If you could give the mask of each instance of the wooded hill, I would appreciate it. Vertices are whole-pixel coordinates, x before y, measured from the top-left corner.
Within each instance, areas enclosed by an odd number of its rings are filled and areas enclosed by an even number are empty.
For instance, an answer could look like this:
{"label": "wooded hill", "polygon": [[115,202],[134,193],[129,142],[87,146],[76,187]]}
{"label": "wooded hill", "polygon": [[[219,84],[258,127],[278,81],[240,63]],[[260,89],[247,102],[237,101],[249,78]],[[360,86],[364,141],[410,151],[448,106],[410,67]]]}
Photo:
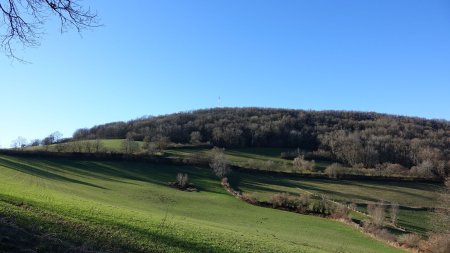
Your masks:
{"label": "wooded hill", "polygon": [[363,168],[377,168],[385,170],[414,170],[418,175],[443,178],[450,170],[450,122],[443,120],[430,120],[421,118],[389,115],[370,112],[328,111],[312,111],[262,108],[213,108],[172,114],[155,117],[147,117],[125,122],[116,122],[95,126],[89,129],[78,129],[73,136],[74,140],[91,139],[133,139],[138,141],[146,139],[154,141],[163,138],[175,143],[210,143],[216,146],[228,148],[253,147],[282,147],[298,149],[314,158],[336,161],[350,166]]}

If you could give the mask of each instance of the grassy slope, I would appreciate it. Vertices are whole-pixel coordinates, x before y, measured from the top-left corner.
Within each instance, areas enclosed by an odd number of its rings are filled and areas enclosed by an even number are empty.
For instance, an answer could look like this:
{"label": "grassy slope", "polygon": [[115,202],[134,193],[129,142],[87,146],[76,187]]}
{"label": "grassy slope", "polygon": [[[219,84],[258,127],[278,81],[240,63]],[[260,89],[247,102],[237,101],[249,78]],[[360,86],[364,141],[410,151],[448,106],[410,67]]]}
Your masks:
{"label": "grassy slope", "polygon": [[[160,251],[179,252],[219,251],[228,252],[335,252],[339,250],[347,252],[398,252],[398,250],[371,239],[357,231],[343,224],[325,219],[252,206],[233,198],[223,190],[217,179],[213,178],[207,170],[192,167],[158,166],[141,163],[121,162],[92,162],[86,161],[22,159],[0,155],[0,214],[12,213],[25,222],[38,223],[50,230],[62,233],[69,237],[81,240],[85,237],[111,242],[138,251],[156,249]],[[182,192],[166,186],[167,182],[173,180],[177,172],[188,172],[192,181],[202,190],[197,193]]]}
{"label": "grassy slope", "polygon": [[[247,167],[248,163],[253,161],[253,166],[256,166],[260,170],[268,170],[265,166],[265,161],[271,161],[279,165],[271,169],[274,171],[293,172],[292,160],[285,159],[281,158],[281,152],[292,151],[292,149],[284,148],[268,148],[260,147],[258,148],[245,148],[225,149],[225,154],[227,158],[231,163],[231,164],[243,167]],[[178,148],[176,149],[169,149],[165,150],[165,155],[170,155],[184,157],[199,155],[205,156],[211,153],[211,149],[199,148]],[[315,166],[316,170],[323,171],[332,162],[324,161],[316,161]]]}
{"label": "grassy slope", "polygon": [[[276,162],[288,162],[290,161],[280,158],[280,153],[286,151],[289,149],[277,148],[240,148],[238,149],[226,149],[225,153],[228,159],[232,161],[240,161],[244,162],[249,159],[254,159],[262,161],[270,160]],[[198,154],[206,155],[210,153],[211,149],[201,148],[180,148],[176,149],[170,149],[166,150],[166,153],[172,155],[187,156],[191,155]]]}
{"label": "grassy slope", "polygon": [[276,192],[289,192],[293,194],[308,192],[327,195],[331,199],[343,202],[354,202],[363,207],[365,203],[382,200],[388,202],[396,202],[400,204],[399,225],[415,232],[424,233],[428,227],[427,220],[430,213],[426,211],[414,210],[414,208],[427,207],[434,207],[436,200],[436,193],[439,189],[438,185],[423,183],[401,182],[340,180],[312,179],[304,178],[300,179],[265,176],[263,177],[254,175],[247,173],[236,173],[236,183],[242,191],[252,193],[259,199],[268,200]]}
{"label": "grassy slope", "polygon": [[[270,176],[261,176],[253,177],[244,173],[242,189],[248,192],[255,192],[257,197],[266,201],[275,192],[284,191],[294,193],[305,191],[304,190],[327,195],[331,198],[340,201],[350,202],[352,201],[360,205],[360,210],[365,211],[365,203],[368,201],[374,201],[383,200],[389,202],[398,202],[401,206],[399,218],[399,225],[404,227],[411,231],[425,233],[428,228],[427,220],[430,212],[410,208],[412,207],[433,207],[434,203],[435,191],[438,187],[431,184],[409,183],[375,182],[370,183],[363,181],[337,181],[306,179],[299,183],[295,180],[288,179],[270,178]],[[275,169],[282,169],[283,171],[290,172],[292,167],[292,161],[280,158],[280,153],[290,149],[276,148],[241,148],[239,149],[226,149],[225,152],[228,160],[233,164],[245,167],[249,160],[256,161],[255,165],[264,171],[264,161],[272,161],[278,164],[285,164]],[[164,151],[168,155],[183,157],[196,156],[206,156],[211,153],[211,149],[203,148],[170,148]],[[102,140],[103,145],[107,151],[119,152],[121,147],[122,140],[113,139],[111,140]],[[316,164],[317,169],[322,170],[331,163],[318,161]],[[142,141],[138,143],[142,146]]]}
{"label": "grassy slope", "polygon": [[[226,149],[225,154],[228,160],[234,165],[243,167],[247,167],[248,161],[255,161],[253,166],[257,166],[259,170],[266,170],[264,162],[271,161],[279,165],[272,170],[276,171],[291,172],[293,171],[292,162],[291,160],[284,159],[280,157],[281,153],[290,150],[285,148],[239,148],[235,149]],[[165,150],[165,154],[168,155],[183,157],[186,157],[198,155],[204,156],[211,153],[211,149],[199,148],[179,148],[175,149],[169,149]],[[320,161],[316,161],[316,169],[322,171],[329,165],[331,164],[330,162]]]}
{"label": "grassy slope", "polygon": [[[119,152],[121,151],[122,139],[102,139],[104,140],[100,140],[103,147],[106,151],[113,152]],[[26,147],[25,150],[43,150],[56,151],[56,146],[59,145],[63,145],[78,142],[91,142],[92,144],[96,141],[94,140],[88,140],[84,141],[76,141],[60,144],[54,144],[46,146],[42,146]],[[139,141],[137,142],[141,148],[143,143],[143,142]]]}
{"label": "grassy slope", "polygon": [[[266,148],[262,147],[260,148],[248,148],[226,149],[225,152],[227,159],[234,164],[245,167],[249,160],[256,161],[259,166],[259,169],[264,170],[264,162],[271,161],[284,166],[280,166],[274,170],[279,170],[287,172],[292,172],[292,161],[281,158],[281,153],[291,150],[293,149],[283,148]],[[205,148],[169,148],[163,153],[170,156],[186,157],[199,155],[203,156],[211,154],[211,149]],[[101,143],[105,151],[110,152],[121,152],[122,139],[102,139]],[[26,147],[25,150],[42,150],[57,151],[56,146],[62,144],[54,144],[48,146]],[[330,162],[316,161],[316,169],[320,170],[324,170],[327,166],[331,164]],[[137,142],[141,148],[143,144],[142,141],[137,141]],[[87,140],[87,142],[95,142],[95,140]],[[81,141],[73,141],[77,143]]]}

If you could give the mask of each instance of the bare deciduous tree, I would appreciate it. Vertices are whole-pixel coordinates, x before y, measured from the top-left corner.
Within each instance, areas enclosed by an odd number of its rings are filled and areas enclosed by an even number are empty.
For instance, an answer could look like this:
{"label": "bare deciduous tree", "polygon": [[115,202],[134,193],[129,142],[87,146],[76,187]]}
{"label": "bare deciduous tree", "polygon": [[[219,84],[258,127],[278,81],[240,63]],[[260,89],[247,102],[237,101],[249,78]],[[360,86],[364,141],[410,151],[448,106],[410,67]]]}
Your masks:
{"label": "bare deciduous tree", "polygon": [[88,153],[92,153],[94,149],[94,143],[89,140],[84,141],[82,143],[83,148],[84,146],[84,151]]}
{"label": "bare deciduous tree", "polygon": [[264,162],[264,166],[263,167],[268,171],[274,171],[276,167],[275,161],[274,163],[272,160],[268,160]]}
{"label": "bare deciduous tree", "polygon": [[62,137],[62,133],[58,131],[52,133],[51,134],[42,140],[42,144],[45,145],[50,145],[56,143],[60,141]]}
{"label": "bare deciduous tree", "polygon": [[61,143],[54,146],[54,147],[57,152],[64,152],[68,150],[68,144],[66,143]]}
{"label": "bare deciduous tree", "polygon": [[56,142],[56,143],[60,141],[61,141],[63,134],[61,132],[57,131],[54,132],[50,135],[53,136],[54,142]]}
{"label": "bare deciduous tree", "polygon": [[138,142],[136,142],[133,138],[128,136],[125,140],[122,141],[122,146],[121,144],[122,151],[126,154],[132,154],[138,152],[140,148]]}
{"label": "bare deciduous tree", "polygon": [[79,0],[2,0],[0,3],[0,9],[3,19],[0,19],[0,29],[1,45],[7,56],[22,60],[14,54],[14,44],[20,44],[26,47],[30,47],[39,45],[39,40],[42,33],[42,29],[48,18],[53,15],[59,18],[61,33],[69,29],[74,29],[80,32],[86,28],[98,26],[98,18],[96,13],[87,8],[82,7]]}
{"label": "bare deciduous tree", "polygon": [[188,186],[189,182],[188,176],[187,174],[179,173],[177,175],[176,182],[181,189],[185,189]]}
{"label": "bare deciduous tree", "polygon": [[158,151],[162,151],[169,145],[170,141],[170,139],[168,137],[160,135],[156,135],[152,140],[153,143],[155,144]]}
{"label": "bare deciduous tree", "polygon": [[34,140],[31,140],[29,145],[32,146],[37,146],[41,145],[41,140],[37,139],[32,139]]}
{"label": "bare deciduous tree", "polygon": [[69,151],[70,149],[72,152],[76,152],[80,153],[83,152],[83,147],[84,149],[82,142],[80,141],[74,141],[76,142],[71,142],[70,145]]}
{"label": "bare deciduous tree", "polygon": [[327,166],[324,172],[326,173],[329,178],[336,179],[340,178],[344,173],[344,169],[341,164],[337,163],[330,164],[332,165]]}
{"label": "bare deciduous tree", "polygon": [[100,139],[97,138],[93,143],[93,147],[95,152],[98,153],[103,151],[104,149],[103,143],[102,143]]}
{"label": "bare deciduous tree", "polygon": [[302,155],[300,155],[294,159],[293,163],[293,167],[298,170],[314,171],[315,166],[315,162],[314,160],[310,161],[305,160],[304,156]]}
{"label": "bare deciduous tree", "polygon": [[212,152],[213,152],[212,158],[210,164],[209,163],[210,166],[213,170],[214,174],[220,178],[224,177],[231,172],[230,168],[229,167],[228,162],[226,159],[223,149],[218,148],[214,147]]}
{"label": "bare deciduous tree", "polygon": [[371,222],[374,226],[378,228],[382,227],[384,222],[385,216],[385,207],[384,203],[380,201],[380,202],[376,204],[372,203],[369,203],[367,207],[367,210],[368,214],[372,217]]}
{"label": "bare deciduous tree", "polygon": [[200,132],[199,131],[195,131],[190,134],[190,143],[193,144],[197,144],[201,143],[202,137]]}
{"label": "bare deciduous tree", "polygon": [[397,203],[392,203],[390,207],[390,218],[393,225],[396,225],[399,211],[399,204]]}
{"label": "bare deciduous tree", "polygon": [[14,148],[24,148],[26,146],[27,140],[24,138],[20,136],[18,138],[13,141],[12,142],[11,146]]}

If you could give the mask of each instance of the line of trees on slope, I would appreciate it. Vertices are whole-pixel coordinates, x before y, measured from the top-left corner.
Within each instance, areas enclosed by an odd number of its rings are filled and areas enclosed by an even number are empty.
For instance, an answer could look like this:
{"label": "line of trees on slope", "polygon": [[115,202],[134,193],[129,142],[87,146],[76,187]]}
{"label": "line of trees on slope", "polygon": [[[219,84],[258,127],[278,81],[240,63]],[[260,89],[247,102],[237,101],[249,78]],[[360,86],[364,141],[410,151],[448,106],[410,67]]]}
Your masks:
{"label": "line of trees on slope", "polygon": [[373,168],[396,167],[400,169],[412,169],[427,176],[443,177],[450,172],[450,122],[442,120],[430,120],[419,118],[388,115],[369,112],[329,111],[314,111],[256,108],[215,108],[167,115],[150,118],[143,118],[126,122],[117,122],[101,125],[88,129],[78,129],[73,136],[74,140],[91,139],[121,139],[130,138],[136,140],[157,140],[163,138],[175,143],[203,143],[207,142],[219,147],[233,148],[240,147],[287,147],[314,152],[322,157],[355,167]]}
{"label": "line of trees on slope", "polygon": [[62,136],[63,136],[61,132],[57,131],[50,134],[46,137],[42,139],[33,139],[29,141],[27,141],[24,137],[20,136],[11,142],[11,148],[20,149],[18,148],[31,147],[39,146],[43,145],[45,146],[66,142],[71,140],[68,138],[63,139]]}

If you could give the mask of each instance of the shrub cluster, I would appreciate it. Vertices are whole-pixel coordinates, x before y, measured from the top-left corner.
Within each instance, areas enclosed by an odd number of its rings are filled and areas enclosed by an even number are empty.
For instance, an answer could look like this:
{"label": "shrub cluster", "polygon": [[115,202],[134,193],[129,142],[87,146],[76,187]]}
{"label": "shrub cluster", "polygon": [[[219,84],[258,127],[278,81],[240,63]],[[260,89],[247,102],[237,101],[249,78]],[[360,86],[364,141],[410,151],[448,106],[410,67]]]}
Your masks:
{"label": "shrub cluster", "polygon": [[179,187],[183,189],[184,189],[188,186],[189,182],[188,176],[187,174],[179,173],[178,173],[176,178],[176,182]]}
{"label": "shrub cluster", "polygon": [[275,193],[271,198],[270,202],[273,208],[278,208],[285,209],[299,213],[313,213],[325,216],[329,216],[336,219],[348,219],[349,208],[344,205],[330,201],[324,196],[315,196],[307,193],[293,196],[288,193]]}
{"label": "shrub cluster", "polygon": [[431,234],[428,239],[429,240],[424,240],[419,243],[419,247],[422,251],[426,252],[437,253],[446,253],[450,252],[450,234],[443,233],[441,234]]}
{"label": "shrub cluster", "polygon": [[187,174],[183,173],[178,173],[176,177],[176,181],[174,182],[169,182],[169,185],[173,187],[177,188],[181,190],[193,192],[193,191],[197,191],[197,190],[193,184],[189,182],[189,178]]}
{"label": "shrub cluster", "polygon": [[401,244],[411,248],[415,248],[419,246],[419,242],[421,241],[421,237],[418,235],[414,233],[408,233],[410,234],[405,234],[401,235],[397,238],[397,242]]}
{"label": "shrub cluster", "polygon": [[346,169],[340,164],[338,163],[334,163],[328,166],[327,167],[324,172],[329,178],[336,179],[340,178],[340,177],[346,173]]}
{"label": "shrub cluster", "polygon": [[244,193],[241,195],[241,199],[246,202],[253,205],[257,205],[258,203],[258,201],[252,194],[248,193]]}
{"label": "shrub cluster", "polygon": [[294,169],[298,171],[306,171],[311,172],[315,171],[315,162],[314,160],[310,161],[306,160],[305,159],[303,155],[300,155],[294,159],[293,164]]}
{"label": "shrub cluster", "polygon": [[350,209],[346,206],[345,205],[336,203],[332,208],[330,216],[335,219],[341,219],[348,220],[349,218]]}
{"label": "shrub cluster", "polygon": [[310,206],[312,202],[311,199],[310,194],[304,193],[306,194],[301,194],[297,196],[293,196],[287,193],[277,193],[272,196],[271,201],[273,208],[281,208],[290,210],[295,212],[302,213],[306,213],[310,211]]}

